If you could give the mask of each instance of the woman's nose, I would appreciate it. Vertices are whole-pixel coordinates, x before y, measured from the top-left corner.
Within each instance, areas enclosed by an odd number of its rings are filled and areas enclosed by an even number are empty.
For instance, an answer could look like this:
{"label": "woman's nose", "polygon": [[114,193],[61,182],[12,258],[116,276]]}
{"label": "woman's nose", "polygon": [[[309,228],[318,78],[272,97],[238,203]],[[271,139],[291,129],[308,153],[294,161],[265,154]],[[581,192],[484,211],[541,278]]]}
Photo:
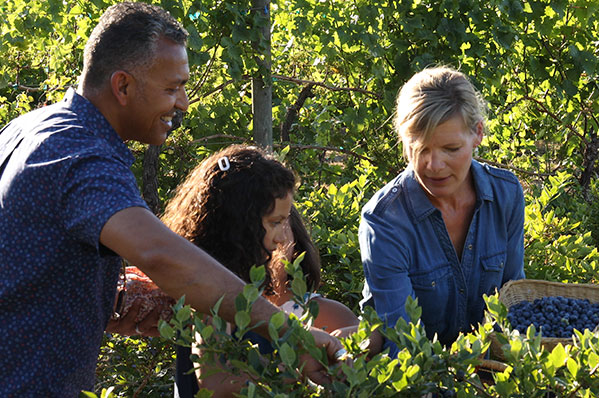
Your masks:
{"label": "woman's nose", "polygon": [[444,168],[445,164],[440,154],[433,152],[431,152],[428,157],[427,162],[427,168],[434,172],[440,171]]}

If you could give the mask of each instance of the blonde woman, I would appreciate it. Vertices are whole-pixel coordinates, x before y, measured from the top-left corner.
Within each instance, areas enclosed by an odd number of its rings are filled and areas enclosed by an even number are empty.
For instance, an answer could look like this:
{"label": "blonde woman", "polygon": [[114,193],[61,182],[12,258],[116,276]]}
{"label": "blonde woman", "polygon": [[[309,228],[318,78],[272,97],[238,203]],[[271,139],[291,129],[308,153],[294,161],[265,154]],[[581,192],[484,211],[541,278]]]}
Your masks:
{"label": "blonde woman", "polygon": [[[484,307],[483,294],[491,294],[509,280],[523,278],[523,239],[524,199],[521,185],[512,173],[473,160],[473,151],[482,142],[484,130],[484,101],[464,74],[447,67],[424,69],[412,77],[401,89],[397,99],[396,128],[409,164],[406,169],[375,194],[362,210],[359,238],[366,283],[362,305],[373,305],[381,318],[392,328],[400,317],[407,319],[405,304],[408,295],[417,298],[422,310],[422,320],[429,337],[436,335],[443,344],[451,344],[461,332],[469,332],[471,327],[482,320]],[[388,341],[383,346],[390,349],[393,356],[398,348]]]}

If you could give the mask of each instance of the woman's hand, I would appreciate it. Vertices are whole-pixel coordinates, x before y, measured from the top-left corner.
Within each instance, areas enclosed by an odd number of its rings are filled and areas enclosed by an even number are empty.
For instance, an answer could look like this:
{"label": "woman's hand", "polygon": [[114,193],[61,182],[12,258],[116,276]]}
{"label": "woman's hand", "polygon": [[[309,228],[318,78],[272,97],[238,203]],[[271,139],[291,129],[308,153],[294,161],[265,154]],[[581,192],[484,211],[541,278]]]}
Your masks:
{"label": "woman's hand", "polygon": [[[324,367],[315,359],[308,354],[304,354],[301,358],[301,362],[303,363],[302,371],[303,375],[307,377],[315,383],[321,385],[330,383],[331,381]],[[344,348],[339,340],[322,330],[313,327],[309,330],[312,335],[317,346],[325,347],[330,363],[338,362],[338,359],[335,354]]]}
{"label": "woman's hand", "polygon": [[[368,359],[375,355],[382,351],[384,342],[384,338],[378,329],[373,331],[368,339],[368,345],[366,348],[368,351]],[[331,335],[338,338],[346,338],[352,334],[356,333],[358,330],[358,325],[354,326],[350,326],[338,329],[331,332]]]}

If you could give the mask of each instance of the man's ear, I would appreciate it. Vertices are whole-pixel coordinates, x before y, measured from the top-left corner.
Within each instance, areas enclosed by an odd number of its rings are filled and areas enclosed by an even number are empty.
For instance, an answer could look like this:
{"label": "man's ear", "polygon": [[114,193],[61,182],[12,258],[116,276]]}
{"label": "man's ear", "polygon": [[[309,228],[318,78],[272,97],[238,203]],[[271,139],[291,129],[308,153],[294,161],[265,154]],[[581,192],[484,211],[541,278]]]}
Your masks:
{"label": "man's ear", "polygon": [[111,75],[110,82],[111,89],[112,93],[121,106],[126,106],[130,98],[131,93],[132,89],[131,85],[133,81],[133,77],[128,73],[122,70],[117,70]]}

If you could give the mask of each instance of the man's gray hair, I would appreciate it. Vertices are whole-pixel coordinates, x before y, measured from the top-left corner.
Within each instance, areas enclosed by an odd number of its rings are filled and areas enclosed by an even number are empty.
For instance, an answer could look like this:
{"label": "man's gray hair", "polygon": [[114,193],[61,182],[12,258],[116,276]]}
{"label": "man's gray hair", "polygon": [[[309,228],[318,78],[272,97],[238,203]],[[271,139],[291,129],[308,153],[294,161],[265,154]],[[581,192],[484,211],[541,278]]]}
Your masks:
{"label": "man's gray hair", "polygon": [[113,72],[119,70],[131,71],[148,65],[153,61],[157,44],[160,39],[166,38],[178,44],[186,45],[188,34],[181,24],[161,7],[140,2],[122,2],[109,7],[101,17],[97,25],[92,32],[84,50],[84,65],[82,75],[82,84],[88,89],[98,89],[109,80]]}

